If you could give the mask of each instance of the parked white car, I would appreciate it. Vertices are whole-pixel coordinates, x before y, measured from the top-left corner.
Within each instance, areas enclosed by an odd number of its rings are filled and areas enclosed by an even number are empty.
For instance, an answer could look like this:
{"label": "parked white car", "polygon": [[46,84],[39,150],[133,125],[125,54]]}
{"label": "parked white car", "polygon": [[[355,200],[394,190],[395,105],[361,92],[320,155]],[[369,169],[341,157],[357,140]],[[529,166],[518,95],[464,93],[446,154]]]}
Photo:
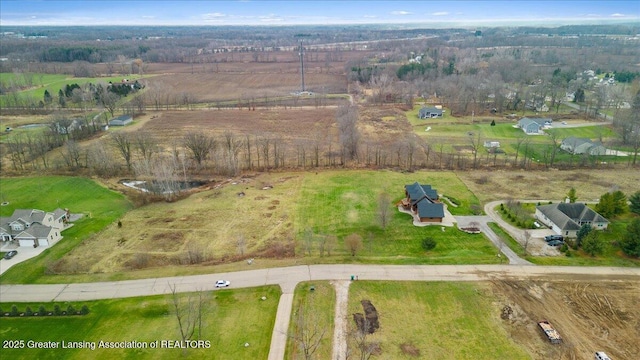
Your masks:
{"label": "parked white car", "polygon": [[230,285],[230,281],[224,280],[217,280],[215,286],[216,288],[227,287]]}

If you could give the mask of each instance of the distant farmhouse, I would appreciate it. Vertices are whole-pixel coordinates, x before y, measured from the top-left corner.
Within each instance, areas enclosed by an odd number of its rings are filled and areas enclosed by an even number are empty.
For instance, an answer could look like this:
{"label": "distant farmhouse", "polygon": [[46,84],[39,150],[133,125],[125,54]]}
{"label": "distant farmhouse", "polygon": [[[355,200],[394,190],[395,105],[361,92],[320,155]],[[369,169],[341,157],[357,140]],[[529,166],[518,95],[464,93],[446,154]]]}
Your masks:
{"label": "distant farmhouse", "polygon": [[445,215],[444,212],[444,205],[439,202],[439,197],[436,190],[429,185],[420,185],[417,181],[413,184],[405,186],[405,195],[406,197],[399,202],[403,209],[418,217],[421,223],[441,223]]}
{"label": "distant farmhouse", "polygon": [[68,211],[57,209],[52,212],[46,212],[36,209],[16,209],[11,217],[0,217],[0,240],[4,243],[12,241],[17,241],[21,247],[26,247],[31,246],[35,247],[40,246],[49,246],[54,242],[62,238],[61,233],[64,228],[64,224],[67,220],[68,215]]}
{"label": "distant farmhouse", "polygon": [[525,117],[520,119],[518,123],[518,127],[524,131],[528,135],[534,135],[543,134],[542,130],[546,127],[550,126],[552,123],[552,118],[531,118]]}
{"label": "distant farmhouse", "polygon": [[562,141],[561,146],[560,144],[561,149],[575,155],[581,154],[596,155],[606,155],[606,148],[599,142],[594,142],[589,139],[584,138],[568,137]]}
{"label": "distant farmhouse", "polygon": [[583,203],[560,203],[556,204],[544,205],[536,207],[535,217],[541,222],[548,226],[559,235],[570,237],[576,237],[578,232],[583,225],[588,224],[594,229],[599,230],[607,229],[609,221]]}
{"label": "distant farmhouse", "polygon": [[110,120],[109,122],[109,126],[125,126],[133,122],[133,119],[131,115],[122,115],[117,117]]}
{"label": "distant farmhouse", "polygon": [[418,115],[420,119],[423,119],[443,117],[443,110],[439,108],[433,107],[424,107],[419,110],[419,111]]}

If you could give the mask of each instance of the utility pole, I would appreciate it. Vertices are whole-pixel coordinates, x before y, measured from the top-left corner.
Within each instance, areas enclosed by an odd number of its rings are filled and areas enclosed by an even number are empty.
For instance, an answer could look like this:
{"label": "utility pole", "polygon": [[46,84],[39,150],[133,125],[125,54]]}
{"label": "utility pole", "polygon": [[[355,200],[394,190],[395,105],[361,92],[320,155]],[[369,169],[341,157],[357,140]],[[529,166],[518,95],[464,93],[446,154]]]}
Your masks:
{"label": "utility pole", "polygon": [[305,91],[304,72],[304,53],[303,42],[301,41],[300,43],[299,54],[301,65],[301,91],[303,92]]}

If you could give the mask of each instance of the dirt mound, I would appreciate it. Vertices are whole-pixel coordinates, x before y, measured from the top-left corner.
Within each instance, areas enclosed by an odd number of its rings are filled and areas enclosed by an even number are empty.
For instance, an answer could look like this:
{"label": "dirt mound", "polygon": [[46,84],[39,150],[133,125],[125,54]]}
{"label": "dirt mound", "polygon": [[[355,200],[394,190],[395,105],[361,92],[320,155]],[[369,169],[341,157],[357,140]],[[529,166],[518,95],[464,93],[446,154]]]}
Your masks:
{"label": "dirt mound", "polygon": [[379,327],[379,323],[377,311],[376,309],[369,300],[362,300],[361,303],[365,314],[359,313],[353,314],[354,320],[360,332],[367,332],[372,335]]}

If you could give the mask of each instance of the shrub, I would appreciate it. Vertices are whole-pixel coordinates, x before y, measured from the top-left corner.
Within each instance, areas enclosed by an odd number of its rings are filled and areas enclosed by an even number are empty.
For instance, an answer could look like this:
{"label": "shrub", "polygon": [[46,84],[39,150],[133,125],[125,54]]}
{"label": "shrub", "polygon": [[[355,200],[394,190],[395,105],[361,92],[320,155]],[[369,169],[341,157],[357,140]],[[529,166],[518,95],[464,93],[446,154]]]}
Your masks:
{"label": "shrub", "polygon": [[569,249],[568,245],[565,243],[560,247],[560,251],[563,252],[567,252]]}
{"label": "shrub", "polygon": [[38,309],[38,313],[41,317],[42,316],[46,315],[47,312],[45,307],[42,305],[40,305]]}
{"label": "shrub", "polygon": [[25,310],[25,315],[27,316],[31,316],[33,315],[33,311],[32,310],[28,305]]}
{"label": "shrub", "polygon": [[422,248],[426,251],[427,251],[431,250],[435,248],[437,244],[434,238],[430,237],[426,237],[428,238],[423,239],[421,243]]}
{"label": "shrub", "polygon": [[69,305],[67,308],[67,313],[68,315],[72,315],[76,314],[76,311],[72,305]]}
{"label": "shrub", "polygon": [[89,308],[85,305],[83,305],[80,311],[81,314],[84,315],[88,314],[89,312]]}
{"label": "shrub", "polygon": [[62,312],[59,305],[55,304],[57,305],[54,305],[54,312],[53,310],[54,315],[58,315],[57,316],[61,315]]}
{"label": "shrub", "polygon": [[18,309],[16,305],[12,305],[11,308],[10,316],[18,316],[19,314]]}

